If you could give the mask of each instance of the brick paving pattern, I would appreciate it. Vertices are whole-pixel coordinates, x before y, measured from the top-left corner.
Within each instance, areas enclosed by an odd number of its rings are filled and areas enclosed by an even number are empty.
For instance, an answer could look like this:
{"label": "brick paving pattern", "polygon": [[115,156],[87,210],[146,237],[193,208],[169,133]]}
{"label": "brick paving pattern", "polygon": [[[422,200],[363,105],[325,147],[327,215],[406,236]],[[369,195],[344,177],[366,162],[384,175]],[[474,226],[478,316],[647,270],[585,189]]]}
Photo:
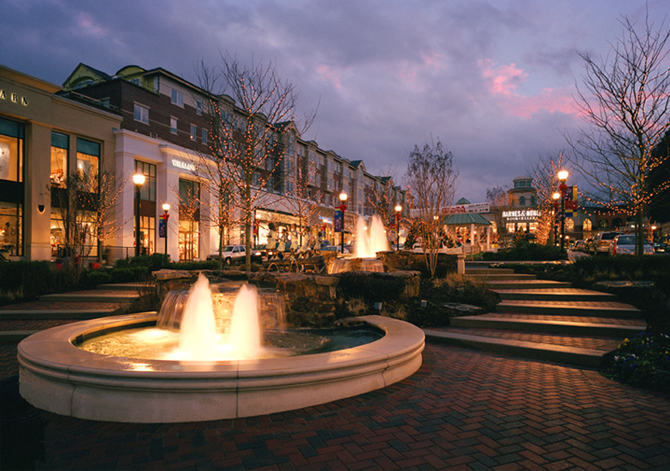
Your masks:
{"label": "brick paving pattern", "polygon": [[40,469],[118,469],[351,470],[438,469],[469,470],[583,470],[670,469],[670,396],[627,387],[602,377],[598,372],[448,346],[427,345],[422,368],[412,377],[381,390],[352,398],[290,412],[242,419],[176,424],[129,424],[94,422],[45,413],[45,458],[35,464]]}

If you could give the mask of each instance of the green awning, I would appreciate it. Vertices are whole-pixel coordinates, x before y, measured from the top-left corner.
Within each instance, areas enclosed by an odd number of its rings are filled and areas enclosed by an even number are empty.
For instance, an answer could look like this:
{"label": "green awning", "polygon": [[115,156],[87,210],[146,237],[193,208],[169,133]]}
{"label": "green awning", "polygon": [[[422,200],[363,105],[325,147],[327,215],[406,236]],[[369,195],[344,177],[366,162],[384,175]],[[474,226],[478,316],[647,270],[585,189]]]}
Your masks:
{"label": "green awning", "polygon": [[486,226],[491,225],[491,222],[489,221],[479,213],[457,213],[445,217],[443,224],[454,226],[469,226],[473,224],[480,226]]}

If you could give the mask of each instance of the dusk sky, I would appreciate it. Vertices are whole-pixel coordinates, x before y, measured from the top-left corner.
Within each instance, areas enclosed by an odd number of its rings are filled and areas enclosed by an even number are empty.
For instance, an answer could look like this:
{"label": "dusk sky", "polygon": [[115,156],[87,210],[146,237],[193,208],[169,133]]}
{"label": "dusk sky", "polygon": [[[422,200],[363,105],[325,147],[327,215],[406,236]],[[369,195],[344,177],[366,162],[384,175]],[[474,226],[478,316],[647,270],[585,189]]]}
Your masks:
{"label": "dusk sky", "polygon": [[377,175],[391,174],[402,184],[410,150],[438,137],[451,152],[460,175],[456,198],[465,197],[473,203],[485,201],[486,188],[512,184],[512,179],[527,173],[540,156],[567,148],[563,134],[583,125],[574,107],[575,83],[581,84],[584,64],[578,52],[604,57],[622,34],[621,17],[626,16],[642,27],[647,5],[656,29],[670,29],[670,0],[463,0],[455,1],[417,0],[218,1],[160,0],[69,1],[65,0],[0,0],[0,64],[60,86],[80,62],[112,75],[128,64],[150,69],[161,67],[197,84],[195,69],[200,60],[210,67],[220,65],[220,52],[228,51],[242,62],[275,61],[280,78],[293,82],[299,92],[298,117],[319,106],[315,122],[303,138],[350,160],[363,160],[368,171]]}

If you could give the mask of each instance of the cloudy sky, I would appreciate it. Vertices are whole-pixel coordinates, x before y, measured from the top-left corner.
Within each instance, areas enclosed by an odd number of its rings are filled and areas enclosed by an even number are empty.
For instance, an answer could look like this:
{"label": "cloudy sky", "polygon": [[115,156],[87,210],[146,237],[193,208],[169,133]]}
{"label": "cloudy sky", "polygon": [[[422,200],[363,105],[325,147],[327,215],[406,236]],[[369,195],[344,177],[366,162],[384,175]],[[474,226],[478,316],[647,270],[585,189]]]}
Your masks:
{"label": "cloudy sky", "polygon": [[584,68],[579,52],[605,56],[622,33],[622,15],[641,25],[647,8],[656,26],[670,28],[670,2],[666,0],[249,0],[116,0],[112,1],[0,0],[0,64],[60,85],[80,62],[112,74],[130,63],[147,69],[161,67],[197,84],[195,69],[200,60],[210,67],[220,63],[220,52],[228,52],[242,61],[274,61],[281,78],[293,82],[299,91],[299,117],[319,106],[315,122],[303,138],[316,140],[320,147],[352,160],[363,160],[369,172],[380,175],[392,174],[401,183],[412,148],[439,138],[452,153],[460,175],[457,197],[465,197],[474,203],[484,201],[487,188],[512,184],[512,179],[527,172],[540,155],[555,154],[566,148],[564,133],[583,125],[574,107],[575,84],[580,84]]}

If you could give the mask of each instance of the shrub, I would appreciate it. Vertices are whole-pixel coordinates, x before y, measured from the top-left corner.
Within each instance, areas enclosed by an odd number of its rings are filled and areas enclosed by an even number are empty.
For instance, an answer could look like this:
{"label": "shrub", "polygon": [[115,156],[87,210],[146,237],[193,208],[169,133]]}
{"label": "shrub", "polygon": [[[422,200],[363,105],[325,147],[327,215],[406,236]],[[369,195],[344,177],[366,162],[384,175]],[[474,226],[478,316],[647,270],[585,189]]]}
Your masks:
{"label": "shrub", "polygon": [[603,375],[625,384],[666,392],[670,392],[670,334],[643,332],[631,340],[627,339],[614,351],[607,354],[604,360]]}
{"label": "shrub", "polygon": [[5,292],[13,292],[15,297],[19,292],[24,299],[33,299],[45,293],[52,292],[56,290],[62,282],[61,278],[58,273],[54,270],[50,262],[44,261],[15,261],[17,262],[0,263],[0,285]]}
{"label": "shrub", "polygon": [[565,259],[566,255],[562,253],[559,247],[538,244],[526,242],[518,242],[511,247],[500,250],[497,252],[486,252],[482,254],[482,259],[490,261],[518,261],[558,260]]}
{"label": "shrub", "polygon": [[117,260],[115,267],[118,268],[124,268],[138,266],[147,267],[149,271],[157,271],[163,268],[169,268],[170,266],[169,255],[158,253],[154,253],[154,254],[146,256],[131,257]]}

